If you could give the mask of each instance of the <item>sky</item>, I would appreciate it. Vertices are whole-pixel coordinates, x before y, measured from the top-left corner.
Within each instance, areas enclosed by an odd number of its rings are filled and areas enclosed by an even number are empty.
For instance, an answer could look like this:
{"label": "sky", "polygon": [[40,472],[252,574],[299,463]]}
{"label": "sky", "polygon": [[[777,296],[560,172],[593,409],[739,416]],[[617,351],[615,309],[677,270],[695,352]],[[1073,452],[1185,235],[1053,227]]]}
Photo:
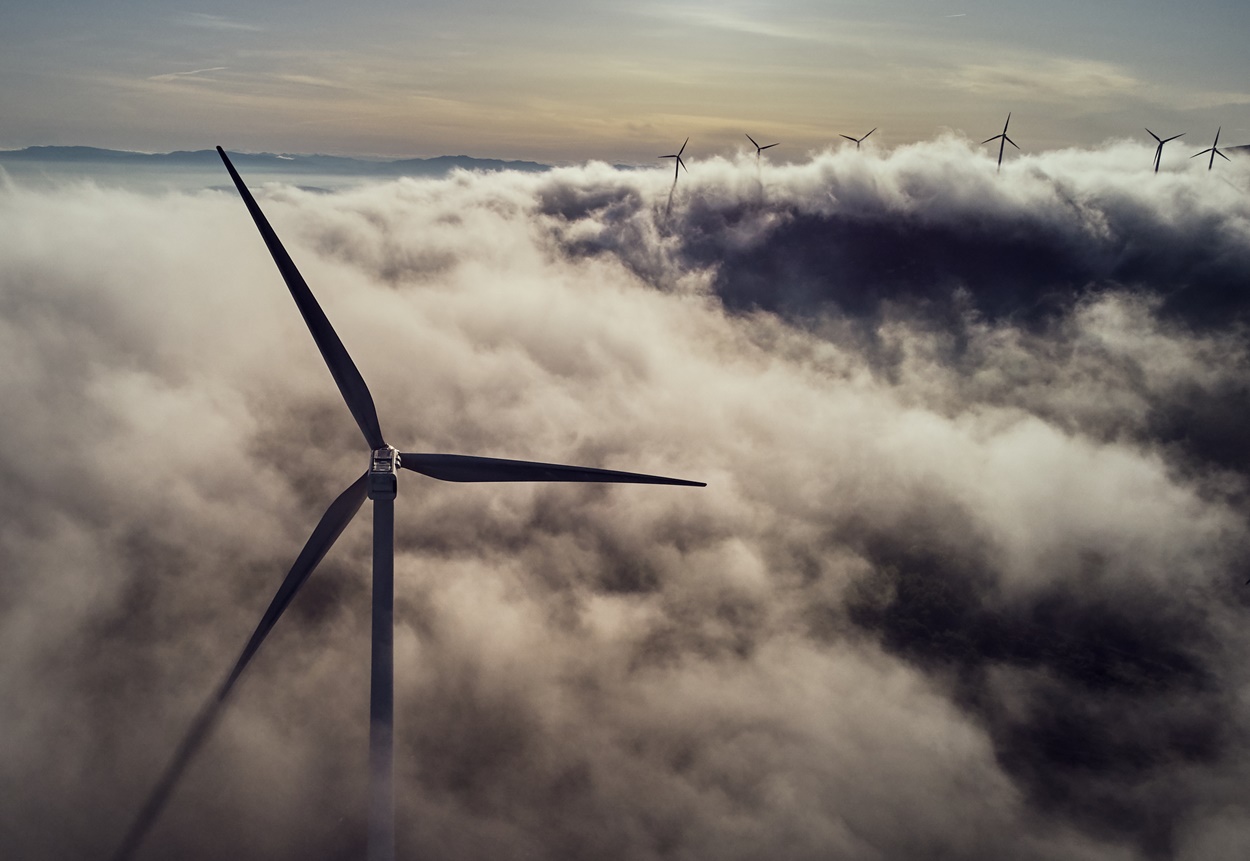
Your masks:
{"label": "sky", "polygon": [[[76,144],[151,151],[209,148],[386,156],[470,155],[551,162],[553,171],[372,179],[341,185],[253,179],[257,196],[372,390],[387,439],[402,450],[510,457],[685,477],[707,488],[450,484],[403,472],[396,509],[396,780],[400,858],[483,859],[970,861],[1242,861],[1250,850],[1250,161],[1188,160],[1223,124],[1222,144],[1250,143],[1245,3],[838,3],[498,6],[491,4],[69,4],[0,7],[0,147]],[[238,195],[222,176],[195,184],[0,173],[0,858],[109,858],[198,711],[231,666],[319,516],[365,467],[367,450]],[[257,654],[136,858],[344,861],[362,858],[366,827],[370,532],[366,506],[317,568]],[[990,146],[1009,110],[1019,151],[996,170]],[[1153,175],[1147,125],[1164,135],[1187,131]],[[653,160],[691,135],[688,174]],[[742,134],[784,143],[757,163]],[[830,141],[880,126],[862,152]]]}
{"label": "sky", "polygon": [[[1232,861],[1250,852],[1250,498],[1249,163],[1148,174],[1150,147],[1137,143],[1020,156],[997,173],[985,150],[950,136],[882,152],[828,151],[795,166],[713,157],[673,187],[668,170],[618,171],[598,163],[554,170],[391,180],[325,193],[270,182],[258,197],[373,391],[386,438],[403,449],[524,458],[689,477],[707,488],[449,484],[404,472],[396,506],[396,761],[400,858],[480,859],[1032,859]],[[78,180],[50,185],[0,184],[0,791],[0,856],[30,859],[109,857],[198,710],[226,673],[317,519],[362,470],[368,452],[234,190],[140,192]],[[136,858],[346,861],[362,857],[366,815],[370,531],[367,507],[343,534],[271,633]]]}
{"label": "sky", "polygon": [[1250,143],[1250,63],[1241,37],[1250,30],[1250,8],[1238,0],[1206,0],[1184,5],[1162,0],[905,2],[894,0],[745,2],[500,4],[483,2],[213,3],[192,6],[142,0],[91,4],[3,0],[0,39],[0,149],[55,144],[155,151],[223,146],[238,151],[308,152],[399,157],[459,154],[573,164],[593,159],[641,165],[690,138],[695,159],[748,146],[744,134],[784,143],[772,157],[800,161],[810,152],[878,127],[872,142],[888,148],[956,130],[978,141],[999,132],[1008,111],[1013,112],[1013,139],[1030,151],[1143,136],[1143,126],[1205,144],[1222,124],[1228,144]]}

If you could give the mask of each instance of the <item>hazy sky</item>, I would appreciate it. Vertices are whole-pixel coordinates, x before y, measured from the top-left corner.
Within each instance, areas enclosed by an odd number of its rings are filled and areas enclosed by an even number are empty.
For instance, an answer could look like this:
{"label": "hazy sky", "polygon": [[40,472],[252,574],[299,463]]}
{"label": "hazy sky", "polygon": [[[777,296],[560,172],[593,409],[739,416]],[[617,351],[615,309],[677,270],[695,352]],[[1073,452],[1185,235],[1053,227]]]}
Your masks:
{"label": "hazy sky", "polygon": [[1202,0],[1187,4],[1150,0],[1022,2],[1018,0],[899,0],[641,3],[361,2],[175,4],[146,0],[94,4],[8,1],[0,10],[0,147],[77,144],[158,151],[225,146],[241,150],[425,156],[451,153],[570,162],[591,158],[640,163],[671,150],[689,134],[694,158],[746,144],[743,132],[785,143],[772,153],[784,160],[879,125],[875,142],[888,146],[932,137],[947,127],[979,139],[998,132],[1009,109],[1017,142],[1032,150],[1143,134],[1143,124],[1165,133],[1185,132],[1204,147],[1221,123],[1228,143],[1250,143],[1250,56],[1243,43],[1250,26],[1250,5],[1240,0]]}
{"label": "hazy sky", "polygon": [[[1250,854],[1250,313],[1250,158],[1206,167],[1186,158],[1223,126],[1222,144],[1250,143],[1250,3],[1105,2],[549,4],[536,8],[477,3],[77,4],[54,0],[0,8],[0,147],[70,143],[156,151],[206,148],[415,156],[451,153],[580,163],[541,173],[469,173],[364,184],[334,194],[268,183],[258,196],[373,390],[387,438],[401,447],[576,463],[704,479],[708,488],[460,486],[404,474],[396,527],[397,779],[401,857],[465,859],[973,861],[1240,861]],[[363,467],[363,444],[238,196],[215,188],[147,194],[84,181],[36,185],[0,178],[0,701],[0,859],[107,858],[209,692],[231,664],[318,516]],[[358,860],[365,830],[370,531],[363,510],[282,618],[151,835],[141,859]],[[650,163],[690,135],[691,172],[621,171],[585,160]],[[1189,135],[1154,177],[1144,127]],[[987,146],[1009,110],[1019,153],[997,173]],[[760,166],[739,151],[747,131],[780,146]],[[879,125],[872,154],[824,147]]]}

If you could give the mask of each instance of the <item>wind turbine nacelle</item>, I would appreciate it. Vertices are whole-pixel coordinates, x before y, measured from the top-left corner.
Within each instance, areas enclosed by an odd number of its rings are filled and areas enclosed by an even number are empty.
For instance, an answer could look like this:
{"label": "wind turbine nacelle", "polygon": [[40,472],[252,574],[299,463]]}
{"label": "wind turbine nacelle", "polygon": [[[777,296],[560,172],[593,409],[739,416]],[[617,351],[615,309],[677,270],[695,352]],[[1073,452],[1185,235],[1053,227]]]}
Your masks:
{"label": "wind turbine nacelle", "polygon": [[395,448],[388,446],[387,447],[373,450],[371,454],[369,472],[368,497],[375,500],[382,499],[395,499],[397,494],[397,472],[400,465],[399,454]]}

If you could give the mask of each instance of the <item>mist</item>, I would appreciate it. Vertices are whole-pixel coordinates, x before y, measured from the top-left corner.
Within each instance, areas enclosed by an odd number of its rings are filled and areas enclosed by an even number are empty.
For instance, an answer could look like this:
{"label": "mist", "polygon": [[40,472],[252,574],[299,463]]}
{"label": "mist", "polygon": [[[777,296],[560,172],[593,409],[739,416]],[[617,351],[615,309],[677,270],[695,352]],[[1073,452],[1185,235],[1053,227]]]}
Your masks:
{"label": "mist", "polygon": [[[628,172],[595,163],[535,175],[455,173],[445,180],[396,180],[322,194],[266,183],[257,197],[371,387],[387,439],[398,448],[564,462],[706,480],[708,488],[445,484],[404,472],[396,512],[396,761],[400,858],[806,859],[1237,859],[1250,849],[1246,612],[1249,601],[1250,160],[1204,169],[1165,153],[1163,173],[1148,172],[1153,148],[1129,142],[994,161],[958,137],[883,152],[845,148],[757,169],[754,156],[693,162],[674,187],[667,168]],[[0,856],[43,859],[101,857],[113,849],[198,708],[227,671],[325,506],[361,473],[367,451],[240,200],[224,190],[149,194],[79,182],[0,188],[0,758]],[[353,859],[363,855],[366,816],[370,529],[362,510],[277,625],[139,857]]]}

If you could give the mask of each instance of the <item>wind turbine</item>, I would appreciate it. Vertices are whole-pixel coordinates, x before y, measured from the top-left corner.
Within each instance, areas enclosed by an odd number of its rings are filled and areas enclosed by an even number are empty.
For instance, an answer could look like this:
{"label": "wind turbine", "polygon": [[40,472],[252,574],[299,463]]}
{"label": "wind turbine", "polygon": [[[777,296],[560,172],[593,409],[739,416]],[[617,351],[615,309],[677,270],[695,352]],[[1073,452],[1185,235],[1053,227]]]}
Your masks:
{"label": "wind turbine", "polygon": [[371,452],[366,471],[331,503],[288,573],[231,671],[197,716],[115,854],[115,861],[130,858],[166,803],[188,763],[205,740],[238,679],[288,605],[368,497],[373,503],[372,647],[370,693],[370,804],[367,861],[393,861],[395,854],[393,768],[393,567],[394,503],[397,493],[397,470],[403,468],[448,482],[594,482],[707,486],[701,482],[593,468],[451,454],[401,453],[384,441],[371,393],[342,343],[271,226],[224,151],[216,148],[244,201]]}
{"label": "wind turbine", "polygon": [[858,151],[862,142],[874,132],[878,129],[875,126],[873,130],[859,138],[854,137],[843,134],[839,135],[848,140],[855,142],[857,150]]}
{"label": "wind turbine", "polygon": [[745,134],[757,150],[757,165],[758,165],[762,151],[780,144],[779,142],[763,146],[760,146],[749,134]]}
{"label": "wind turbine", "polygon": [[1145,129],[1158,143],[1154,158],[1154,172],[1158,173],[1160,166],[1162,149],[1164,144],[1180,137],[1186,133],[1182,133],[1163,139],[1147,128]]}
{"label": "wind turbine", "polygon": [[657,156],[660,158],[675,158],[675,166],[674,187],[677,181],[679,167],[689,172],[681,157],[685,147],[688,143],[688,137],[678,152],[679,153]]}
{"label": "wind turbine", "polygon": [[1011,113],[1009,112],[1002,134],[992,137],[981,142],[983,145],[993,140],[1000,139],[1000,151],[998,157],[997,170],[1001,172],[1001,165],[1004,152],[1005,144],[1008,143],[1019,149],[1018,145],[1007,136],[1007,129],[1010,121]]}
{"label": "wind turbine", "polygon": [[1212,147],[1195,154],[1191,156],[1191,159],[1207,153],[1211,153],[1208,168],[1208,170],[1212,170],[1214,158],[1217,154],[1226,160],[1230,160],[1225,154],[1218,149],[1218,139],[1222,126],[1217,129],[1217,133]]}

